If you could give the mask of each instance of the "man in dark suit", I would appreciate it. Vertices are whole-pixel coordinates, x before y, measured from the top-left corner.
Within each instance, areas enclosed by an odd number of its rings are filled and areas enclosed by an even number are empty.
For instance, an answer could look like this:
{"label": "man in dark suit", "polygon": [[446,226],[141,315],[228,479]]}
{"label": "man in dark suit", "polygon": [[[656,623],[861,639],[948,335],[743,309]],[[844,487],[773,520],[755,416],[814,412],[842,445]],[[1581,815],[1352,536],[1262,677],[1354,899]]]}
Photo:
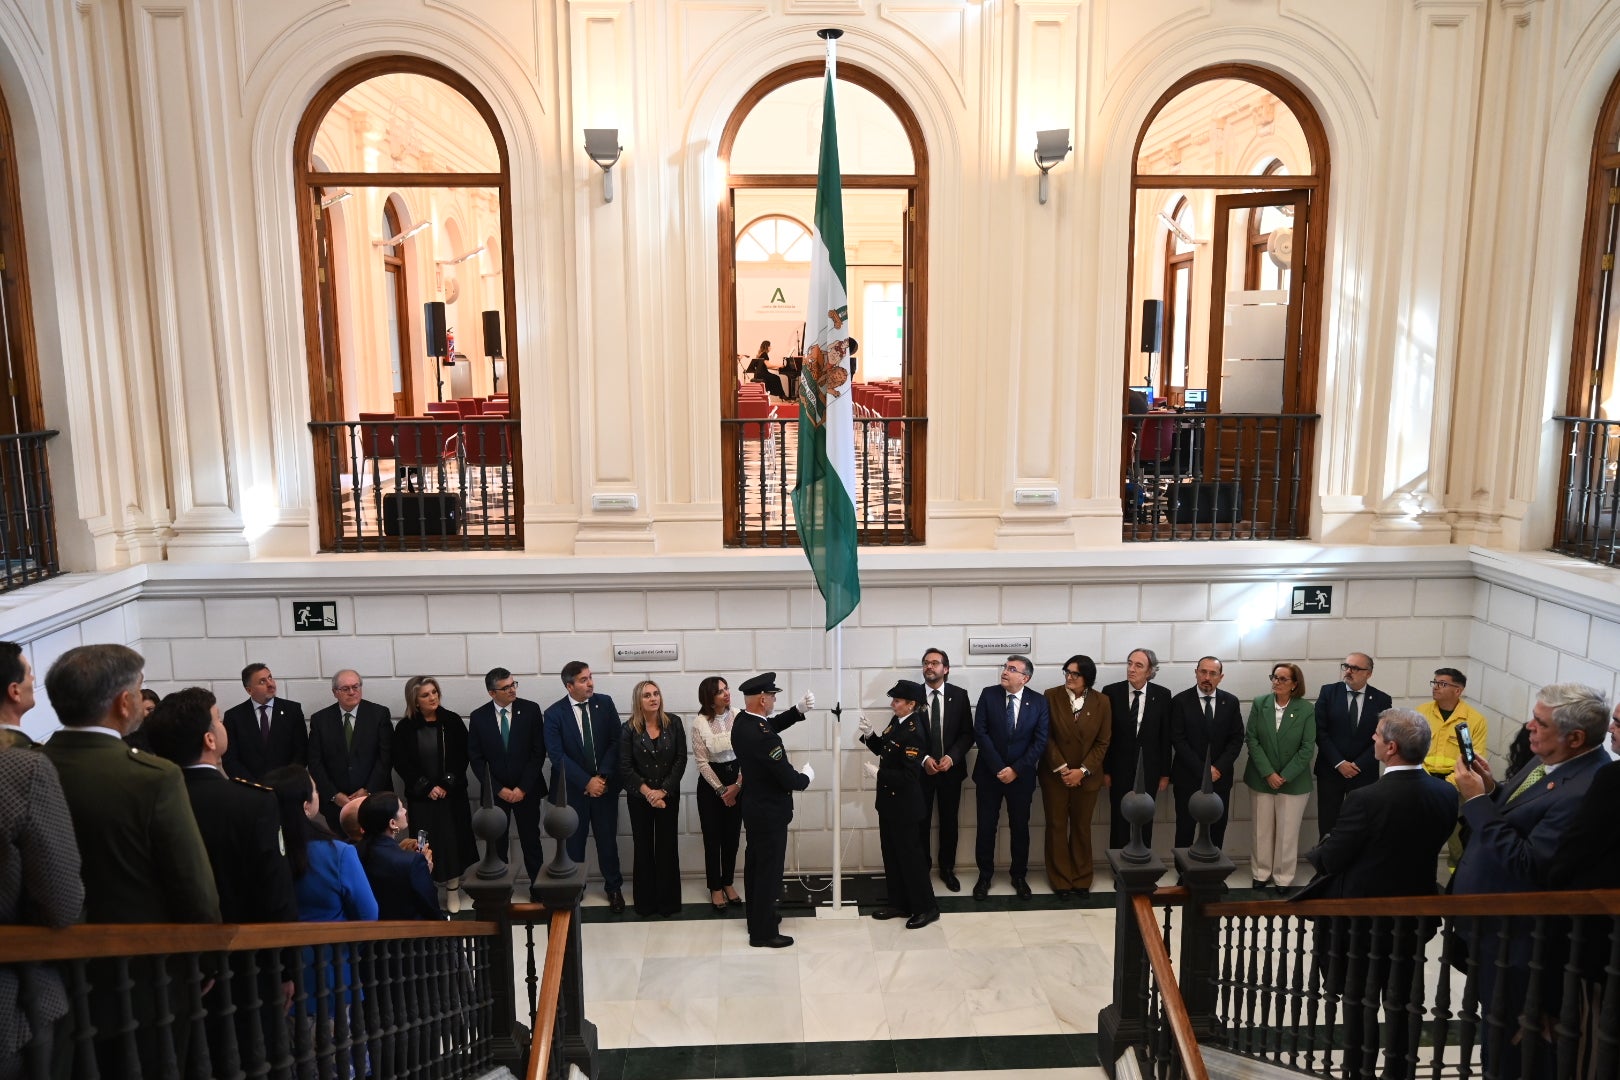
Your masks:
{"label": "man in dark suit", "polygon": [[976,855],[978,878],[973,890],[975,900],[987,899],[993,877],[996,840],[1002,803],[1006,804],[1011,845],[1010,879],[1017,897],[1028,900],[1033,893],[1027,883],[1030,809],[1037,782],[1039,761],[1048,741],[1049,713],[1044,697],[1026,687],[1035,670],[1028,656],[1009,655],[1001,670],[999,685],[983,689],[975,709],[974,731],[978,753],[974,770],[977,820]]}
{"label": "man in dark suit", "polygon": [[[1609,705],[1600,691],[1570,682],[1546,686],[1538,692],[1528,726],[1533,759],[1519,772],[1497,784],[1485,759],[1477,757],[1471,769],[1460,758],[1454,775],[1463,804],[1462,814],[1471,831],[1452,883],[1455,895],[1545,890],[1559,844],[1576,818],[1594,777],[1610,761],[1600,747],[1609,721]],[[1508,949],[1506,1001],[1521,1002],[1527,998],[1531,943],[1528,926],[1514,933]],[[1521,1066],[1520,1047],[1506,1047],[1498,1053],[1489,1039],[1485,1044],[1487,1069],[1495,1066],[1503,1080],[1517,1080]],[[1494,958],[1500,951],[1491,921],[1484,921],[1469,945],[1472,955]],[[1479,1002],[1494,1001],[1496,965],[1481,963]],[[1543,1007],[1556,1016],[1559,986],[1544,987]],[[1536,1055],[1550,1064],[1551,1043],[1540,1042]]]}
{"label": "man in dark suit", "polygon": [[[163,758],[128,747],[122,738],[145,713],[140,693],[144,660],[136,651],[120,645],[91,645],[68,650],[52,664],[45,681],[50,701],[64,727],[42,749],[56,767],[73,821],[85,887],[85,919],[91,923],[220,923],[219,899],[209,859],[178,768]],[[98,1036],[96,1051],[103,1074],[123,1075],[125,1065],[118,1021],[132,1004],[143,1072],[163,1076],[161,1034],[153,1026],[155,998],[139,992],[121,1002],[115,988],[121,980],[110,961],[92,961],[90,1011]],[[156,984],[153,961],[133,961],[128,974],[139,988]],[[176,1060],[185,1062],[186,1024],[173,1028]]]}
{"label": "man in dark suit", "polygon": [[787,755],[779,733],[804,719],[804,712],[814,705],[814,696],[807,692],[796,707],[772,716],[776,694],[775,672],[766,672],[744,681],[739,688],[745,699],[745,711],[737,716],[732,731],[733,746],[745,781],[738,797],[747,836],[744,882],[749,943],[752,947],[781,948],[793,945],[793,937],[782,934],[776,908],[782,889],[788,826],[793,816],[792,793],[805,790],[815,777],[810,765],[795,770]]}
{"label": "man in dark suit", "polygon": [[[1139,753],[1143,767],[1145,790],[1155,797],[1168,786],[1171,757],[1170,725],[1171,695],[1168,689],[1151,681],[1158,674],[1159,660],[1152,649],[1138,648],[1129,653],[1126,664],[1126,680],[1108,685],[1103,692],[1110,700],[1112,711],[1112,735],[1104,765],[1104,783],[1108,790],[1111,810],[1110,829],[1110,848],[1122,848],[1129,842],[1129,824],[1120,811],[1121,800],[1134,789]],[[1143,827],[1143,842],[1152,846],[1152,822]]]}
{"label": "man in dark suit", "polygon": [[922,769],[923,815],[920,826],[920,839],[926,866],[930,866],[930,830],[936,800],[939,810],[938,875],[943,884],[952,892],[960,891],[960,883],[955,872],[961,790],[967,775],[966,755],[974,740],[972,707],[965,689],[947,682],[950,669],[949,657],[942,649],[932,648],[923,653],[922,664],[927,701],[918,714],[927,735],[927,747]]}
{"label": "man in dark suit", "polygon": [[22,729],[21,722],[24,715],[34,707],[35,699],[33,669],[20,644],[8,641],[0,641],[0,748],[9,747],[33,748],[38,745]]}
{"label": "man in dark suit", "polygon": [[242,682],[250,698],[232,708],[223,715],[230,745],[224,765],[230,776],[257,781],[279,766],[307,763],[307,735],[303,712],[299,703],[277,697],[276,681],[269,667],[262,663],[251,663],[242,670]]}
{"label": "man in dark suit", "polygon": [[[544,862],[539,833],[540,806],[549,791],[543,775],[546,753],[544,722],[541,707],[535,702],[517,697],[518,684],[509,670],[499,666],[487,672],[484,682],[491,701],[474,710],[469,717],[469,758],[474,775],[494,790],[493,805],[505,812],[509,831],[512,817],[516,817],[518,834],[529,879],[534,882]],[[504,863],[509,849],[507,830],[496,840],[496,849]]]}
{"label": "man in dark suit", "polygon": [[1318,752],[1315,763],[1317,782],[1318,835],[1327,836],[1335,826],[1343,800],[1350,791],[1370,785],[1379,778],[1372,740],[1379,716],[1393,706],[1390,696],[1369,683],[1376,662],[1367,653],[1351,652],[1340,665],[1341,680],[1322,687],[1315,703]]}
{"label": "man in dark suit", "polygon": [[577,660],[566,663],[560,674],[567,693],[545,709],[543,720],[543,747],[553,765],[561,769],[568,802],[579,816],[579,826],[567,842],[569,857],[583,863],[587,836],[594,832],[599,866],[612,913],[623,913],[622,878],[617,842],[620,717],[611,696],[594,694],[594,681],[589,665]]}
{"label": "man in dark suit", "polygon": [[335,703],[314,713],[310,719],[308,750],[309,769],[317,785],[323,816],[338,835],[344,835],[340,819],[342,808],[351,801],[363,801],[367,795],[390,788],[391,778],[393,724],[388,707],[363,699],[363,678],[351,668],[338,671],[331,680]]}
{"label": "man in dark suit", "polygon": [[1245,742],[1245,728],[1240,703],[1234,694],[1218,689],[1225,673],[1222,661],[1212,655],[1200,658],[1195,669],[1195,685],[1172,698],[1170,714],[1170,737],[1173,754],[1170,771],[1176,815],[1175,848],[1189,847],[1195,839],[1196,823],[1189,810],[1190,796],[1201,789],[1206,754],[1210,764],[1214,791],[1222,800],[1222,815],[1211,827],[1211,838],[1216,847],[1222,847],[1229,817],[1236,759]]}
{"label": "man in dark suit", "polygon": [[[1389,709],[1377,720],[1373,740],[1376,761],[1385,767],[1381,780],[1353,789],[1345,800],[1335,829],[1304,856],[1320,875],[1302,894],[1314,899],[1434,895],[1437,891],[1436,871],[1439,855],[1456,821],[1456,794],[1449,784],[1426,773],[1422,765],[1432,738],[1427,720],[1411,709]],[[1386,1053],[1381,1077],[1402,1080],[1411,1074],[1411,1028],[1408,1010],[1413,956],[1421,954],[1418,942],[1433,935],[1433,921],[1395,920],[1392,943],[1373,944],[1371,928],[1345,919],[1331,919],[1317,925],[1318,959],[1332,993],[1344,995],[1347,1028],[1346,1075],[1360,1075],[1365,1046],[1364,1025],[1381,1003],[1389,1025],[1382,1041]],[[1353,966],[1365,957],[1373,970],[1347,978],[1345,966],[1334,962],[1324,947],[1329,944]],[[1376,998],[1363,993],[1366,986],[1379,987]]]}

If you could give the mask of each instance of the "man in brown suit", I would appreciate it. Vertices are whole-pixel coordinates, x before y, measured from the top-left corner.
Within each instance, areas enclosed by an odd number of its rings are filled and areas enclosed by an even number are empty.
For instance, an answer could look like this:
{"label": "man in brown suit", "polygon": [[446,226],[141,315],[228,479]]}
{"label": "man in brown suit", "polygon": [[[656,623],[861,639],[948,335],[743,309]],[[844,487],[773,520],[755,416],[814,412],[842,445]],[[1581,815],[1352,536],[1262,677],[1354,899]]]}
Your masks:
{"label": "man in brown suit", "polygon": [[1111,702],[1093,687],[1097,668],[1092,658],[1077,653],[1064,663],[1064,685],[1045,691],[1050,714],[1049,736],[1039,772],[1045,817],[1045,862],[1052,891],[1061,900],[1088,896],[1093,877],[1092,820],[1097,798],[1103,787],[1102,765],[1112,732]]}

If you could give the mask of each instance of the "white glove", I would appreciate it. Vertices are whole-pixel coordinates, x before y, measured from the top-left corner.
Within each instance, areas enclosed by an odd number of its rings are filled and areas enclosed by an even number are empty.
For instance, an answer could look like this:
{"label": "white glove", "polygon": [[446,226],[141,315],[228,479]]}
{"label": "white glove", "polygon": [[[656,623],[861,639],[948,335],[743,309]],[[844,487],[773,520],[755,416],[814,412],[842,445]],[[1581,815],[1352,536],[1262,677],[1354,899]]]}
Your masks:
{"label": "white glove", "polygon": [[813,692],[807,690],[799,700],[798,706],[799,712],[806,712],[813,708],[815,704],[815,698]]}
{"label": "white glove", "polygon": [[815,779],[814,767],[807,763],[803,767],[800,771],[806,776],[808,783],[813,784]]}
{"label": "white glove", "polygon": [[879,773],[879,767],[877,762],[873,761],[867,761],[864,765],[864,769],[869,777],[876,779]]}
{"label": "white glove", "polygon": [[872,733],[875,728],[869,718],[863,712],[858,714],[858,724],[857,729],[859,738],[864,739]]}

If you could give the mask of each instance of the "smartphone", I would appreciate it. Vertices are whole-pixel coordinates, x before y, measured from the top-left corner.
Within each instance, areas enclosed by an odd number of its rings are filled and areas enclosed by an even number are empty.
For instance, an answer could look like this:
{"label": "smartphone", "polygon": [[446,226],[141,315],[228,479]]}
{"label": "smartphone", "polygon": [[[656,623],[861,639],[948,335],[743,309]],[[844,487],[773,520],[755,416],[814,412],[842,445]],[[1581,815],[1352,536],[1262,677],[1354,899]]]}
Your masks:
{"label": "smartphone", "polygon": [[1459,722],[1456,728],[1457,739],[1463,761],[1469,768],[1473,767],[1476,758],[1476,754],[1470,731],[1466,722]]}
{"label": "smartphone", "polygon": [[419,849],[425,849],[428,845],[428,831],[424,829],[416,832],[416,837]]}

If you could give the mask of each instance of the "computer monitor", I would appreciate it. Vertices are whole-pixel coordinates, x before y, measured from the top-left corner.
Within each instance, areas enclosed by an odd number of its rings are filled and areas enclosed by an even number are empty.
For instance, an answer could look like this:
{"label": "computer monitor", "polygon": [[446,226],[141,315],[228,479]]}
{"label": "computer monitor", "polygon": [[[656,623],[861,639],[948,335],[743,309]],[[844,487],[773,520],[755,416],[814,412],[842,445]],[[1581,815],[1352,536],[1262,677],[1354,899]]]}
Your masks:
{"label": "computer monitor", "polygon": [[1154,389],[1152,385],[1139,385],[1129,387],[1130,391],[1141,393],[1145,398],[1149,407],[1152,407],[1154,399]]}
{"label": "computer monitor", "polygon": [[1184,394],[1184,408],[1188,411],[1194,411],[1201,412],[1207,410],[1208,388],[1188,388]]}

